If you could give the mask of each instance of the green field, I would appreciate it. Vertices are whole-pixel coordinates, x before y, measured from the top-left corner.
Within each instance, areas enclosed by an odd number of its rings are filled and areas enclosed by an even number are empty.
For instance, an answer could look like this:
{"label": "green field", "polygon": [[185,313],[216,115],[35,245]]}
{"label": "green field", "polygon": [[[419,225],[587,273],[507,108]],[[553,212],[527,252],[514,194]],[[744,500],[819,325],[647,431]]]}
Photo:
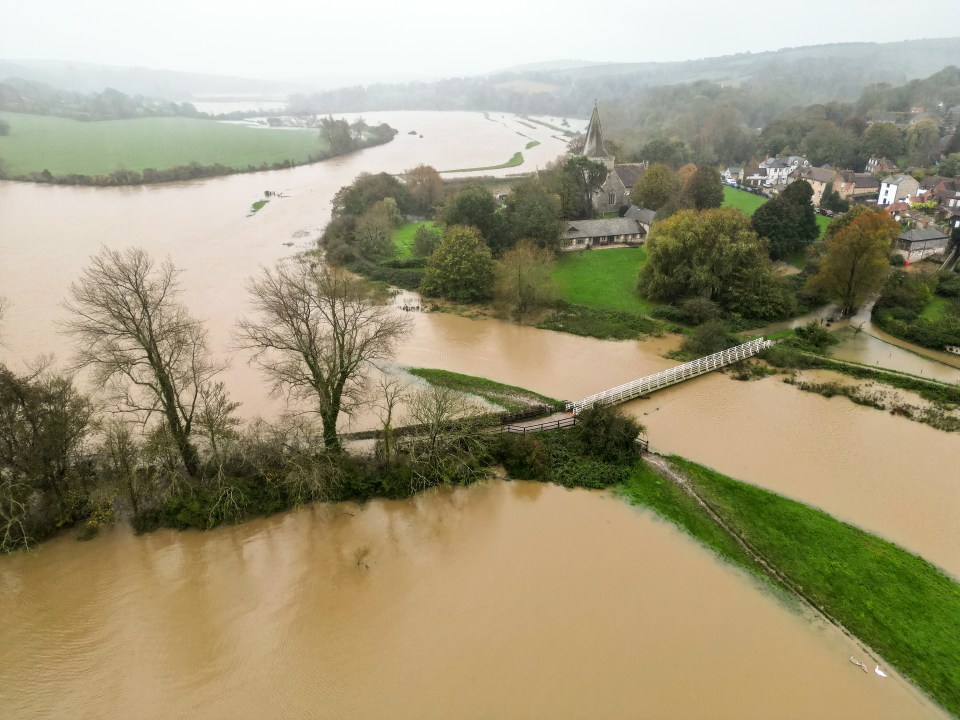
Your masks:
{"label": "green field", "polygon": [[524,160],[522,153],[518,151],[507,161],[498,165],[469,168],[464,168],[439,171],[442,173],[461,173],[502,169],[516,167],[523,164]]}
{"label": "green field", "polygon": [[552,275],[559,297],[569,303],[599,309],[605,309],[649,314],[654,305],[637,294],[638,275],[647,258],[645,247],[634,248],[618,248],[562,253]]}
{"label": "green field", "polygon": [[940,296],[933,296],[924,308],[919,317],[932,322],[938,322],[944,317],[947,311],[950,306],[950,302],[945,298]]}
{"label": "green field", "polygon": [[233,168],[257,167],[289,160],[300,163],[328,149],[315,130],[262,129],[193,118],[171,117],[85,122],[53,117],[0,112],[0,118],[10,124],[10,135],[0,137],[0,155],[10,176],[49,170],[53,175],[78,174],[93,176],[110,173],[120,168],[140,172],[146,168],[163,169],[194,163],[201,165],[221,164]]}
{"label": "green field", "polygon": [[[743,190],[733,188],[725,185],[723,189],[724,195],[723,207],[734,207],[741,210],[746,214],[752,216],[756,209],[767,202],[767,198],[747,192]],[[820,229],[820,238],[824,236],[826,229],[830,222],[830,218],[817,214],[816,221]]]}
{"label": "green field", "polygon": [[[960,712],[960,640],[956,631],[960,626],[960,586],[925,560],[891,543],[838,520],[821,511],[748,484],[737,481],[689,461],[674,457],[670,463],[688,478],[698,495],[703,498],[728,526],[745,539],[813,603],[854,633],[954,714]],[[731,561],[756,574],[757,566],[710,522],[707,516],[668,480],[640,466],[621,491],[634,502],[656,510]]]}
{"label": "green field", "polygon": [[434,228],[434,223],[430,221],[420,223],[406,222],[401,227],[394,231],[393,239],[397,252],[397,257],[401,259],[407,259],[412,257],[412,243],[417,230],[420,226],[425,225],[429,228]]}

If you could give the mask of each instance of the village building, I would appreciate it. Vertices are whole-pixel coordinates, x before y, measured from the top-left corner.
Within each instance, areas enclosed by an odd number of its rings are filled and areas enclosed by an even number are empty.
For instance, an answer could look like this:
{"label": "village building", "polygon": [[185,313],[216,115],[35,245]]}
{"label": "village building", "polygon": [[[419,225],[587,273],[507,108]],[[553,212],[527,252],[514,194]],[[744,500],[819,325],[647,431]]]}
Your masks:
{"label": "village building", "polygon": [[640,207],[635,205],[631,205],[623,217],[635,220],[641,227],[645,234],[650,232],[657,213],[652,210]]}
{"label": "village building", "polygon": [[902,174],[897,176],[892,175],[885,177],[881,182],[878,200],[878,205],[883,206],[889,205],[906,199],[916,195],[919,189],[919,182],[911,176]]}
{"label": "village building", "polygon": [[646,235],[646,231],[635,219],[624,217],[620,218],[569,221],[566,226],[561,243],[561,249],[567,251],[588,249],[604,246],[637,246],[644,242]]}
{"label": "village building", "polygon": [[885,157],[871,157],[868,161],[866,167],[866,172],[877,175],[887,173],[897,172],[898,170],[895,164]]}
{"label": "village building", "polygon": [[584,145],[580,154],[595,161],[603,163],[608,169],[607,177],[602,187],[594,193],[593,200],[594,211],[599,214],[617,211],[621,207],[629,204],[628,191],[620,175],[615,168],[615,158],[607,153],[604,146],[598,108],[595,105],[587,130]]}
{"label": "village building", "polygon": [[840,173],[830,168],[820,168],[812,167],[800,171],[797,175],[797,179],[804,180],[809,183],[814,192],[811,201],[814,205],[819,207],[824,192],[829,184],[839,194],[841,191],[844,180]]}
{"label": "village building", "polygon": [[914,229],[901,233],[897,241],[898,253],[909,263],[916,262],[925,258],[938,255],[944,255],[949,241],[949,236],[942,230],[932,227]]}
{"label": "village building", "polygon": [[810,162],[802,156],[782,156],[784,157],[766,158],[760,165],[761,170],[766,169],[766,176],[765,187],[786,186],[802,172],[810,167]]}
{"label": "village building", "polygon": [[843,181],[837,189],[842,200],[864,203],[876,203],[879,194],[880,182],[878,178],[871,174],[865,173],[855,173],[848,170],[841,173]]}
{"label": "village building", "polygon": [[615,165],[615,171],[624,187],[626,194],[628,204],[629,202],[629,195],[633,187],[646,170],[649,165],[645,162],[639,163],[628,163]]}

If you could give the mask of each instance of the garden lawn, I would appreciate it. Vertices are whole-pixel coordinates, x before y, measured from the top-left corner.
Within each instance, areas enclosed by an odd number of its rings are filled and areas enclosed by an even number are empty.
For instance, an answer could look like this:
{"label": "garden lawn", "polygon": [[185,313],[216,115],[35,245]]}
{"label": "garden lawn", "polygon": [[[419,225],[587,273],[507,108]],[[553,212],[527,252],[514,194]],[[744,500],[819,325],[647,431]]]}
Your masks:
{"label": "garden lawn", "polygon": [[418,223],[406,222],[399,228],[394,231],[393,238],[397,253],[398,259],[408,259],[412,257],[412,245],[414,237],[418,228],[424,225],[433,230],[434,224],[432,220]]}
{"label": "garden lawn", "polygon": [[601,249],[579,252],[565,252],[561,254],[553,273],[553,278],[559,298],[569,303],[596,309],[614,310],[649,314],[654,307],[653,303],[641,298],[637,292],[638,275],[647,258],[646,249],[640,248],[625,248]]}
{"label": "garden lawn", "polygon": [[[725,185],[723,189],[724,195],[723,207],[734,207],[739,209],[749,216],[752,216],[755,211],[762,205],[767,202],[767,198]],[[820,229],[820,237],[823,237],[831,219],[817,213],[816,218],[817,225]],[[805,257],[802,265],[797,266],[802,268],[805,264]],[[791,257],[791,264],[798,264],[793,262]]]}
{"label": "garden lawn", "polygon": [[944,317],[950,304],[946,298],[934,295],[924,308],[919,317],[932,322],[937,322]]}
{"label": "garden lawn", "polygon": [[0,112],[0,118],[10,125],[10,135],[0,137],[0,155],[10,176],[49,170],[53,175],[79,174],[92,176],[111,173],[121,168],[141,173],[145,168],[164,169],[195,163],[202,165],[221,164],[230,168],[243,169],[290,160],[299,163],[327,151],[328,147],[315,130],[263,129],[202,119],[178,117],[146,118],[84,122],[56,117]]}

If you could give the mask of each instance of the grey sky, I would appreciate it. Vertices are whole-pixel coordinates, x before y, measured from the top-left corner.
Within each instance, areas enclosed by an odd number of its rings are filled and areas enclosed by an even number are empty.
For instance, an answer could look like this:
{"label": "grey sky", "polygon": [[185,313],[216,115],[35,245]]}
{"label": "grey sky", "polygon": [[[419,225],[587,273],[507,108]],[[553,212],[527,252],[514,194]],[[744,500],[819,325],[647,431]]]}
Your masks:
{"label": "grey sky", "polygon": [[519,64],[566,58],[613,62],[664,61],[846,41],[888,41],[957,35],[942,19],[952,16],[958,4],[953,0],[930,0],[913,8],[886,0],[804,0],[790,3],[701,0],[676,1],[618,0],[527,2],[520,0],[369,0],[358,2],[347,0],[146,0],[0,0],[0,57],[11,59],[56,59],[276,79],[321,78],[358,82],[442,77],[483,73]]}

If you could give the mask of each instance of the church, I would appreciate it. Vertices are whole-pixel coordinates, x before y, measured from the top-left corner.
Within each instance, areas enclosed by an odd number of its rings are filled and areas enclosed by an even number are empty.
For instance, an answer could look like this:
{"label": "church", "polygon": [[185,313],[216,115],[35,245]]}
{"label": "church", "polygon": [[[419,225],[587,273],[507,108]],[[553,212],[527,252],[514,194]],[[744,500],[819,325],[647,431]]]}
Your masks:
{"label": "church", "polygon": [[593,196],[594,211],[596,215],[618,212],[620,208],[630,205],[629,191],[646,166],[642,163],[615,165],[615,158],[607,153],[604,147],[602,131],[598,109],[595,105],[587,130],[584,145],[579,154],[604,164],[608,170],[607,178],[603,186]]}

